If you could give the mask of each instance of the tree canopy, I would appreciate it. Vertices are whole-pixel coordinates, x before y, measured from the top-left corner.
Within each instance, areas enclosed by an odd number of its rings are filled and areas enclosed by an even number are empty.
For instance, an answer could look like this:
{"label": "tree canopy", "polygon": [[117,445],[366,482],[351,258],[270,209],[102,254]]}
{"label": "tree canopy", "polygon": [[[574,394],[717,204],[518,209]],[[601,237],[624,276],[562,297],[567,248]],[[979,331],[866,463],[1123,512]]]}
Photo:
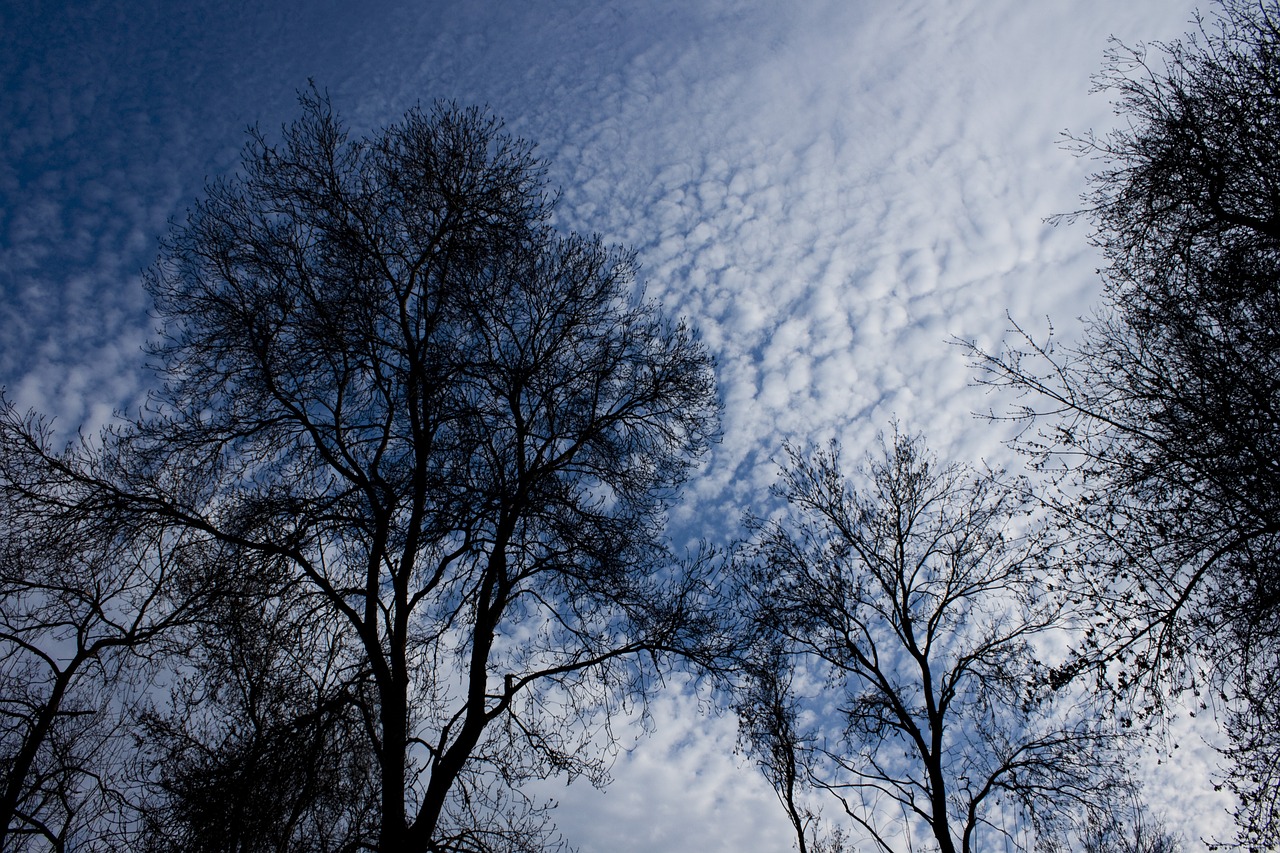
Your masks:
{"label": "tree canopy", "polygon": [[[25,499],[84,517],[107,512],[130,530],[177,530],[217,555],[202,570],[243,580],[216,602],[218,628],[190,638],[203,651],[172,715],[155,714],[153,732],[167,733],[167,821],[152,824],[153,835],[189,849],[208,819],[274,830],[239,849],[313,849],[315,826],[326,824],[325,849],[524,851],[549,843],[540,805],[521,798],[520,782],[556,773],[602,780],[607,769],[596,737],[616,710],[644,700],[652,678],[677,656],[706,661],[717,637],[707,560],[676,560],[662,538],[665,508],[718,434],[718,408],[711,359],[690,328],[638,297],[631,253],[549,225],[555,199],[531,146],[504,133],[500,121],[480,111],[440,103],[366,137],[352,140],[325,97],[312,90],[301,95],[302,114],[275,144],[254,130],[237,175],[217,182],[168,238],[146,281],[162,325],[150,357],[163,382],[145,413],[94,443],[55,457],[8,411],[5,451],[42,476],[11,484]],[[314,785],[337,774],[352,802],[315,796]],[[242,797],[247,781],[274,786],[269,797]],[[332,737],[350,752],[336,764]]]}

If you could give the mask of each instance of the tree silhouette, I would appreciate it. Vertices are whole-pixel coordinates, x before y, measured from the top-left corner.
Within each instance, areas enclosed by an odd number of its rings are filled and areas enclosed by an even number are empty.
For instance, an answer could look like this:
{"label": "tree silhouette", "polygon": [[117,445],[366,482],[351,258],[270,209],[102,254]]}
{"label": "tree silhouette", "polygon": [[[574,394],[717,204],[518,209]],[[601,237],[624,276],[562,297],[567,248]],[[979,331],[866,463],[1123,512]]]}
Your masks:
{"label": "tree silhouette", "polygon": [[133,775],[131,726],[136,705],[142,700],[170,643],[198,621],[220,586],[209,571],[218,561],[182,531],[162,522],[140,526],[96,501],[62,475],[76,455],[54,453],[47,424],[37,418],[20,416],[0,397],[0,621],[0,850],[94,850],[120,835],[132,811],[125,792]]}
{"label": "tree silhouette", "polygon": [[1086,323],[1080,344],[1066,347],[1015,328],[1019,340],[1003,355],[971,349],[983,382],[1025,395],[1011,415],[1030,422],[1020,445],[1064,487],[1055,503],[1063,527],[1077,533],[1078,592],[1095,606],[1099,629],[1088,637],[1074,666],[1061,674],[1108,669],[1116,687],[1143,687],[1152,704],[1185,690],[1217,709],[1231,742],[1226,752],[1237,768],[1228,779],[1241,798],[1241,842],[1256,849],[1280,842],[1276,784],[1272,774],[1257,772],[1280,761],[1274,736],[1280,725],[1269,688],[1280,662],[1280,329],[1280,162],[1280,4],[1225,0],[1220,12],[1183,40],[1156,46],[1163,61],[1155,64],[1145,48],[1114,44],[1097,86],[1113,95],[1125,125],[1102,138],[1088,135],[1073,141],[1080,153],[1100,161],[1084,211],[1107,262],[1103,304]]}
{"label": "tree silhouette", "polygon": [[[340,702],[343,738],[357,731],[372,758],[375,832],[358,844],[386,851],[527,849],[546,834],[536,825],[513,826],[531,813],[517,794],[523,780],[557,774],[603,780],[608,763],[598,749],[612,713],[644,698],[654,676],[676,656],[703,656],[717,629],[707,559],[675,560],[662,539],[664,510],[690,469],[717,437],[719,409],[710,359],[689,328],[635,295],[633,256],[594,239],[555,231],[543,164],[482,111],[445,104],[419,111],[369,137],[351,140],[324,97],[311,90],[278,147],[253,131],[238,176],[213,184],[184,224],[175,225],[147,279],[163,329],[150,355],[165,384],[144,414],[107,437],[100,457],[67,460],[54,472],[140,524],[172,527],[216,545],[227,573],[276,577],[276,596],[301,602],[322,628],[294,638],[315,646],[298,659],[333,670],[301,693],[307,704],[226,747],[274,749],[275,737],[315,738],[334,730],[309,717],[319,703]],[[43,454],[26,451],[33,466],[52,464]],[[222,680],[246,665],[231,656]],[[216,766],[229,767],[242,759],[222,753]],[[298,686],[292,677],[259,682]]]}
{"label": "tree silhouette", "polygon": [[[900,849],[917,831],[929,835],[944,853],[1035,841],[1046,847],[1073,836],[1078,816],[1123,783],[1114,729],[1071,695],[1050,690],[1037,644],[1061,626],[1061,602],[1044,585],[1051,544],[1028,525],[1029,501],[1019,490],[955,465],[938,465],[917,437],[898,436],[848,481],[834,447],[806,456],[791,448],[777,493],[788,503],[788,514],[759,528],[747,551],[743,585],[755,608],[756,638],[739,707],[745,742],[790,814],[802,852],[816,841],[836,849],[860,839],[885,851]],[[816,790],[833,796],[854,832],[823,840],[817,835],[818,812],[804,803],[803,791]]]}

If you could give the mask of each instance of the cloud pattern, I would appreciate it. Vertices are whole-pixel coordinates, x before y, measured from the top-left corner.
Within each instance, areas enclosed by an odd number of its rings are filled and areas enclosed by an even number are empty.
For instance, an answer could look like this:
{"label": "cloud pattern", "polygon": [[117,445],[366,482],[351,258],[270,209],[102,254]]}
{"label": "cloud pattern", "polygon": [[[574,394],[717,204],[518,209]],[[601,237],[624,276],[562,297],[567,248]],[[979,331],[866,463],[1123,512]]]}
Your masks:
{"label": "cloud pattern", "polygon": [[[1055,146],[1061,129],[1105,128],[1115,121],[1104,98],[1086,94],[1108,34],[1130,41],[1177,37],[1192,15],[1187,1],[1025,3],[1009,0],[697,2],[510,4],[495,0],[365,4],[283,2],[245,4],[82,1],[9,5],[0,12],[10,46],[0,56],[0,205],[0,382],[16,401],[57,415],[64,431],[92,430],[146,398],[139,349],[153,330],[139,278],[169,220],[180,217],[207,179],[233,169],[247,124],[275,128],[292,116],[295,91],[314,77],[357,131],[394,120],[407,106],[439,97],[489,105],[516,132],[537,142],[563,192],[560,224],[637,248],[648,294],[694,322],[718,359],[726,438],[675,512],[672,530],[682,543],[735,536],[743,508],[761,505],[781,442],[839,437],[855,456],[893,417],[928,434],[935,450],[960,459],[1009,462],[1002,429],[969,416],[993,403],[969,385],[970,371],[948,339],[959,335],[996,347],[1007,324],[1005,311],[1039,329],[1048,315],[1068,337],[1099,292],[1085,226],[1049,228],[1042,218],[1074,207],[1090,167]],[[733,720],[697,714],[697,698],[675,689],[654,704],[655,733],[621,756],[610,791],[544,786],[563,803],[557,819],[568,838],[590,851],[786,849],[789,829],[763,783],[733,755]],[[1171,774],[1161,764],[1166,801],[1192,839],[1227,826],[1196,770]],[[1210,761],[1193,732],[1182,737],[1183,750]]]}

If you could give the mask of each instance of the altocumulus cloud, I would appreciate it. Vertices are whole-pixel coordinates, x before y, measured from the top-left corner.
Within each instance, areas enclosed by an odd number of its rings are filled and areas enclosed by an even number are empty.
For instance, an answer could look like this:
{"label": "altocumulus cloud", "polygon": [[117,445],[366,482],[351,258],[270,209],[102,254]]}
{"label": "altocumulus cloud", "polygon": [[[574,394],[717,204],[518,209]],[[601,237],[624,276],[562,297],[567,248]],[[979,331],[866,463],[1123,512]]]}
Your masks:
{"label": "altocumulus cloud", "polygon": [[[413,103],[441,97],[488,105],[552,161],[552,180],[564,188],[561,223],[638,249],[648,294],[694,321],[719,360],[725,440],[676,510],[674,532],[682,542],[735,535],[741,510],[760,501],[776,471],[770,461],[784,438],[808,442],[835,435],[856,453],[896,414],[908,429],[924,429],[937,451],[963,460],[1005,461],[1004,432],[968,416],[991,403],[969,387],[967,366],[947,341],[953,335],[998,342],[1005,327],[1004,310],[1036,327],[1047,314],[1067,334],[1098,292],[1084,226],[1050,229],[1042,218],[1074,207],[1089,168],[1054,145],[1061,129],[1105,128],[1113,121],[1108,103],[1086,93],[1109,34],[1129,41],[1171,38],[1185,30],[1193,5],[1184,0],[545,3],[540,9],[501,2],[11,4],[0,12],[0,380],[19,403],[58,414],[63,429],[109,420],[110,410],[138,406],[148,378],[138,369],[140,344],[151,334],[138,272],[150,260],[167,221],[179,216],[207,178],[226,172],[235,162],[240,130],[256,121],[270,131],[293,114],[293,94],[310,76],[331,95],[356,130],[393,120]],[[653,705],[656,733],[623,754],[606,795],[575,784],[567,789],[545,786],[564,805],[556,818],[567,836],[587,850],[785,850],[790,836],[770,791],[732,755],[733,721],[701,717],[695,699],[676,688]],[[1184,771],[1166,771],[1162,799],[1192,839],[1225,826],[1221,803],[1205,793],[1194,733],[1183,739]]]}

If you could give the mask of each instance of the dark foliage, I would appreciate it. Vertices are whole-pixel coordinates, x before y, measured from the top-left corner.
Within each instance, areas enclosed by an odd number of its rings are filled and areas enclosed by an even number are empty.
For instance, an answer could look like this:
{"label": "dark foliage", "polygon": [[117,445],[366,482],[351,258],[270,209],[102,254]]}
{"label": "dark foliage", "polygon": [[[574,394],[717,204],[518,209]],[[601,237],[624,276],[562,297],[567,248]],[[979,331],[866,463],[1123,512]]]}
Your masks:
{"label": "dark foliage", "polygon": [[153,774],[147,799],[141,809],[145,822],[142,847],[149,851],[351,851],[377,832],[376,772],[364,714],[377,703],[360,673],[349,670],[353,656],[342,627],[305,590],[284,588],[276,583],[246,585],[210,608],[197,642],[181,662],[183,674],[170,689],[171,706],[165,714],[152,710],[141,717],[137,744]]}

